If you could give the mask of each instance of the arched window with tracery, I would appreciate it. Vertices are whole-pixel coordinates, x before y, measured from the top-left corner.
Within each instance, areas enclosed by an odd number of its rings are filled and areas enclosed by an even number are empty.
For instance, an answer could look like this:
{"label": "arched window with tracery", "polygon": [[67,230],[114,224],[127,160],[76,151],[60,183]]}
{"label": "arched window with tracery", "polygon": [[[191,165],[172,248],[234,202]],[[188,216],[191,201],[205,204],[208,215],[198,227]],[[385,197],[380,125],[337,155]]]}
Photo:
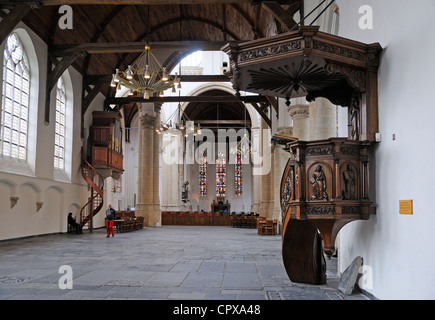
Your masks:
{"label": "arched window with tracery", "polygon": [[62,77],[60,77],[57,83],[56,92],[56,104],[55,127],[55,140],[54,163],[54,168],[65,169],[65,142],[66,120],[66,101],[65,86]]}
{"label": "arched window with tracery", "polygon": [[14,32],[7,39],[4,52],[3,65],[3,79],[0,122],[1,122],[0,135],[0,153],[1,155],[22,160],[27,160],[28,130],[29,102],[30,90],[30,70],[27,57],[19,38]]}
{"label": "arched window with tracery", "polygon": [[236,157],[235,168],[235,196],[242,196],[242,157],[240,153],[239,152],[234,156]]}
{"label": "arched window with tracery", "polygon": [[226,193],[226,160],[223,158],[220,158],[216,159],[216,196],[219,197],[225,197]]}
{"label": "arched window with tracery", "polygon": [[201,154],[199,166],[199,192],[201,197],[206,197],[207,195],[207,158],[205,154]]}

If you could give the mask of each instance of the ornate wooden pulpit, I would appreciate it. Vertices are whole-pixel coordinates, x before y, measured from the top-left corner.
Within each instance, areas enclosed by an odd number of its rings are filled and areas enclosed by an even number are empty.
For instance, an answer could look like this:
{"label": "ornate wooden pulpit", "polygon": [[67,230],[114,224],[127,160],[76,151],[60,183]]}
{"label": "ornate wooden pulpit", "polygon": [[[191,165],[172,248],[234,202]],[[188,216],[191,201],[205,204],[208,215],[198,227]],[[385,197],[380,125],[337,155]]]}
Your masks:
{"label": "ornate wooden pulpit", "polygon": [[283,260],[287,273],[292,281],[315,284],[326,283],[326,268],[323,252],[330,258],[334,251],[334,241],[340,229],[347,223],[357,220],[367,220],[375,210],[369,198],[369,149],[375,142],[375,136],[378,131],[377,73],[382,47],[378,44],[365,44],[318,31],[318,27],[310,26],[269,38],[240,43],[229,43],[222,50],[229,54],[232,68],[232,82],[235,89],[255,92],[268,96],[285,98],[289,106],[291,98],[305,97],[307,101],[312,101],[319,97],[328,98],[333,104],[348,107],[348,117],[349,133],[347,138],[334,138],[318,141],[294,141],[280,137],[275,137],[275,142],[285,145],[290,156],[282,177],[280,196],[283,218]]}

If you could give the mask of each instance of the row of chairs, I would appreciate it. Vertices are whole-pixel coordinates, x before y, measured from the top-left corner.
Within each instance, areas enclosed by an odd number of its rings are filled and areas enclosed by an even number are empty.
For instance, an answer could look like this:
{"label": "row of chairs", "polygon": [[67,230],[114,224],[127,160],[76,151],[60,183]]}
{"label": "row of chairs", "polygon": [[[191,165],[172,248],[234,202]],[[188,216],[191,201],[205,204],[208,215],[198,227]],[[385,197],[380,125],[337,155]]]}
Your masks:
{"label": "row of chairs", "polygon": [[115,221],[115,231],[118,233],[130,232],[133,231],[138,230],[143,228],[144,221],[144,217],[139,216],[139,217],[124,216],[122,219],[118,220]]}
{"label": "row of chairs", "polygon": [[257,217],[255,216],[243,216],[239,217],[232,217],[232,227],[241,228],[256,228],[257,226]]}

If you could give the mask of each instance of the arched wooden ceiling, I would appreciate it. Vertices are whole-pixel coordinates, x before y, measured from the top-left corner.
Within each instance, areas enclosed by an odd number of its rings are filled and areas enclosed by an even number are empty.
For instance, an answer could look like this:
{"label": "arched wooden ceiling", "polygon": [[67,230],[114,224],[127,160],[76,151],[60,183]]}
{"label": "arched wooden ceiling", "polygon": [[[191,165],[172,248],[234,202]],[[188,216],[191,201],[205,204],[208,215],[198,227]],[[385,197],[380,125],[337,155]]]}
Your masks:
{"label": "arched wooden ceiling", "polygon": [[[303,16],[303,0],[262,1],[258,0],[89,0],[48,0],[30,1],[0,0],[0,44],[21,20],[36,33],[48,46],[49,57],[54,69],[48,70],[45,121],[49,122],[50,105],[49,100],[51,90],[65,69],[72,64],[84,77],[82,114],[84,114],[94,97],[101,92],[108,98],[113,97],[115,92],[109,85],[112,73],[118,68],[122,69],[134,61],[144,49],[144,45],[148,40],[158,60],[169,68],[175,66],[179,56],[199,49],[208,50],[218,50],[229,41],[246,41],[273,36],[291,29],[296,23],[292,17],[298,12]],[[59,28],[59,21],[65,12],[59,12],[60,5],[69,5],[72,10],[73,29],[63,29]]]}
{"label": "arched wooden ceiling", "polygon": [[[300,6],[299,0],[279,1],[267,1],[261,5],[261,1],[238,0],[185,1],[181,0],[171,1],[158,0],[152,1],[65,1],[43,0],[35,3],[41,6],[31,10],[22,20],[44,40],[50,48],[58,48],[62,46],[82,44],[122,43],[131,42],[146,42],[148,36],[149,43],[172,41],[208,41],[215,42],[246,41],[276,35],[292,26],[283,25],[283,20],[279,18],[289,10],[294,14]],[[74,65],[83,75],[110,74],[118,67],[124,67],[133,61],[140,53],[116,52],[109,53],[89,53],[75,60]],[[63,16],[58,11],[61,4],[71,4],[73,15],[73,29],[61,29],[58,25],[59,19]],[[14,1],[1,1],[0,7],[5,7]],[[151,3],[151,5],[138,4],[140,3]]]}

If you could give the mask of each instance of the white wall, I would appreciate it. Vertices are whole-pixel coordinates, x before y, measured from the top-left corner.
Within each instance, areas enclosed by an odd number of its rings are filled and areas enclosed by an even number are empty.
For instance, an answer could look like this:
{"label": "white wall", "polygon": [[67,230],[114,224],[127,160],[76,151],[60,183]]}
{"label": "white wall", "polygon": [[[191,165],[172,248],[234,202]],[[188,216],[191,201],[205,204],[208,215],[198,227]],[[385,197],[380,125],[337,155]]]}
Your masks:
{"label": "white wall", "polygon": [[[15,30],[20,38],[28,56],[31,70],[31,93],[30,104],[34,111],[29,113],[29,140],[28,159],[27,164],[10,158],[0,156],[0,240],[51,233],[63,232],[67,230],[67,213],[72,211],[74,216],[79,215],[80,209],[86,202],[87,196],[87,188],[80,174],[80,153],[82,142],[80,137],[81,115],[81,97],[82,77],[75,69],[69,68],[66,73],[65,84],[67,88],[67,107],[71,107],[66,118],[69,120],[66,136],[68,153],[66,161],[67,168],[63,174],[55,175],[53,165],[55,125],[55,98],[54,89],[51,96],[51,105],[50,122],[47,126],[44,122],[45,94],[47,72],[47,45],[34,33],[21,22]],[[0,45],[0,60],[3,61],[3,54],[5,43]],[[11,208],[11,197],[18,197],[18,202]],[[37,202],[42,203],[42,207],[37,211]]]}
{"label": "white wall", "polygon": [[[432,131],[435,112],[433,95],[435,67],[433,60],[433,52],[435,52],[433,20],[435,13],[435,2],[430,0],[405,1],[401,0],[359,0],[349,1],[339,0],[340,14],[340,36],[368,43],[377,42],[384,48],[379,73],[379,124],[382,141],[374,147],[374,155],[376,159],[376,196],[377,214],[368,221],[354,222],[344,227],[340,233],[340,250],[341,272],[347,267],[356,256],[362,256],[365,264],[371,267],[373,278],[373,289],[365,288],[367,292],[380,299],[435,299],[435,293],[435,239],[434,235],[435,213],[433,198],[435,191],[433,161],[435,155]],[[361,30],[357,24],[361,16],[358,11],[361,5],[370,5],[373,10],[374,25],[372,30]],[[399,214],[399,200],[412,199],[414,204],[414,215]],[[397,140],[391,139],[394,133]]]}

